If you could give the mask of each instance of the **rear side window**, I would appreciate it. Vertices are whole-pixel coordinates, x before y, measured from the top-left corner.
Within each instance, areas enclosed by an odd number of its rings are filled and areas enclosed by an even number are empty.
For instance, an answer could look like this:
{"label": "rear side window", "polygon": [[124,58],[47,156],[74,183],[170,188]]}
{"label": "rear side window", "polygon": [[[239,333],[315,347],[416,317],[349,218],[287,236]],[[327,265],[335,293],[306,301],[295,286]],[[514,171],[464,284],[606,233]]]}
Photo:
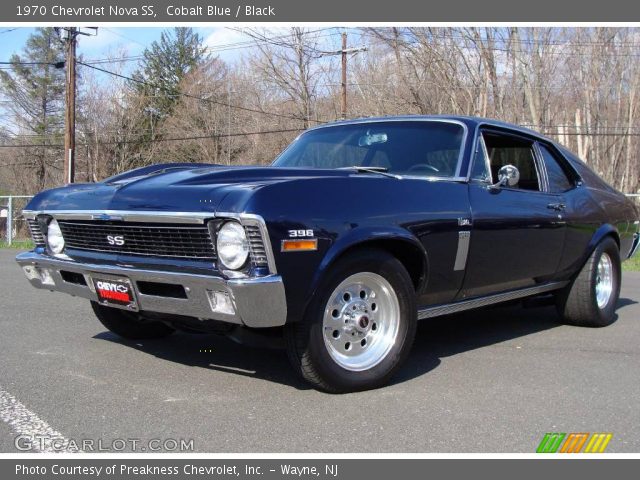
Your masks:
{"label": "rear side window", "polygon": [[554,152],[546,146],[542,144],[539,144],[540,151],[545,164],[548,178],[550,192],[555,193],[559,193],[564,192],[574,187],[574,183],[570,180]]}
{"label": "rear side window", "polygon": [[492,179],[492,183],[498,182],[498,173],[501,167],[508,165],[512,165],[518,168],[520,175],[519,184],[512,188],[540,191],[540,183],[533,148],[533,142],[522,138],[509,135],[503,135],[490,132],[484,132],[483,136],[488,154]]}

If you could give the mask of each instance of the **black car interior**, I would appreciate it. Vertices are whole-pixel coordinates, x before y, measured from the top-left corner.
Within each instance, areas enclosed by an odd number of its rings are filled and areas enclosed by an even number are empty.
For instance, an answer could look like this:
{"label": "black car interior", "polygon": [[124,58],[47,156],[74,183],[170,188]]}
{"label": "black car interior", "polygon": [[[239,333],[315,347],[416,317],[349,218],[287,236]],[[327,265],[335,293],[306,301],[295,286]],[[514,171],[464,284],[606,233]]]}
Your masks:
{"label": "black car interior", "polygon": [[501,167],[508,165],[513,165],[518,168],[520,175],[519,183],[514,188],[538,191],[541,189],[533,147],[533,142],[527,140],[522,138],[510,135],[503,135],[490,132],[484,132],[483,136],[489,157],[492,179],[493,183],[498,182],[498,173]]}

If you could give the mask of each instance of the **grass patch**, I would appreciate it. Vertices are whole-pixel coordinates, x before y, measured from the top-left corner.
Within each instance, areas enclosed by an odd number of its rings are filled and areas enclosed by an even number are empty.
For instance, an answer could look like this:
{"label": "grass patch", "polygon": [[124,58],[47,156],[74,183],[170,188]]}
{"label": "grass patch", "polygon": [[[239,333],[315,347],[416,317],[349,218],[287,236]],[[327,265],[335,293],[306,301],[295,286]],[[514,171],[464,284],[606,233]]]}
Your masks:
{"label": "grass patch", "polygon": [[11,245],[8,245],[6,241],[0,241],[0,248],[9,248],[14,249],[29,250],[34,248],[34,243],[30,240],[14,240]]}
{"label": "grass patch", "polygon": [[640,271],[640,254],[636,254],[634,257],[622,263],[623,270],[626,271]]}

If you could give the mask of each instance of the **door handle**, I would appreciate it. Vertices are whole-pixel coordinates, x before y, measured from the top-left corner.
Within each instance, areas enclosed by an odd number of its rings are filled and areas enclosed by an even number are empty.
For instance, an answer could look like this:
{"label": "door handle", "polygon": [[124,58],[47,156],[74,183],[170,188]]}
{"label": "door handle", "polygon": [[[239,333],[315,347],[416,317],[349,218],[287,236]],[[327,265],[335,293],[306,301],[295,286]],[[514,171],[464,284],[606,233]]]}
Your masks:
{"label": "door handle", "polygon": [[566,207],[566,205],[562,203],[549,203],[547,206],[547,208],[552,209],[558,211],[563,211]]}

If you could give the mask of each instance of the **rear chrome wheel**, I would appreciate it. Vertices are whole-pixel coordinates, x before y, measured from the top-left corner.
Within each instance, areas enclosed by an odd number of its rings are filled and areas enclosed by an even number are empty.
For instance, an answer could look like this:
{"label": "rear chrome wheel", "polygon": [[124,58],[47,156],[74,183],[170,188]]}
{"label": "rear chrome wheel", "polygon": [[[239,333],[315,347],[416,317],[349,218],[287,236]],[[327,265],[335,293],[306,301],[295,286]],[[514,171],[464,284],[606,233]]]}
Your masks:
{"label": "rear chrome wheel", "polygon": [[604,327],[614,322],[616,318],[615,311],[620,292],[621,272],[620,256],[618,246],[615,240],[610,237],[606,237],[598,244],[581,270],[568,286],[556,294],[558,312],[565,323],[577,326],[592,327]]}
{"label": "rear chrome wheel", "polygon": [[614,282],[613,277],[613,266],[611,258],[607,253],[603,252],[598,263],[597,267],[595,283],[595,291],[598,308],[602,309],[606,307],[610,300],[613,289]]}
{"label": "rear chrome wheel", "polygon": [[360,371],[369,369],[379,364],[388,354],[395,343],[398,333],[400,321],[400,307],[397,295],[389,282],[380,275],[370,272],[363,272],[349,276],[332,292],[324,312],[323,322],[324,342],[330,357],[341,367],[351,371]]}

